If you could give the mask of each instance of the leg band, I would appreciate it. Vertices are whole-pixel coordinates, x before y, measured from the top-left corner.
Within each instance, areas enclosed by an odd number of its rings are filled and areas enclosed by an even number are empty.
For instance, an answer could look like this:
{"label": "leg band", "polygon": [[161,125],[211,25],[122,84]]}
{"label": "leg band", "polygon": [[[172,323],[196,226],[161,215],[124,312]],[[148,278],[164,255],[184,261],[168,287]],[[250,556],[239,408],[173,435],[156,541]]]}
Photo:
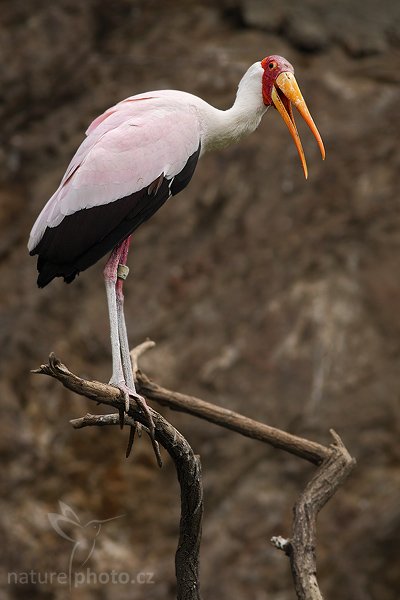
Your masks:
{"label": "leg band", "polygon": [[117,276],[119,279],[126,280],[128,276],[129,272],[129,268],[127,265],[119,264],[118,267],[117,272]]}

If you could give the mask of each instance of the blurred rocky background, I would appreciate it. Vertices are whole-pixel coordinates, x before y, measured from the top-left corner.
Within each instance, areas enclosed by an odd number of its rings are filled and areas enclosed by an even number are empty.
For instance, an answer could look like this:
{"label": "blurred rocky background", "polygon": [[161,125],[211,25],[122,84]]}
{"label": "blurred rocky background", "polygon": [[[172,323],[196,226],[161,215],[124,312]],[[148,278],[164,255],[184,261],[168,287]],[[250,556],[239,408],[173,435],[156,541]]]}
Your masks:
{"label": "blurred rocky background", "polygon": [[[174,597],[174,560],[179,512],[178,487],[170,460],[159,471],[146,438],[139,440],[130,459],[124,459],[127,432],[116,429],[72,431],[68,420],[96,408],[50,379],[29,374],[53,351],[78,374],[107,382],[111,369],[109,334],[101,263],[80,276],[72,286],[57,280],[43,291],[36,288],[35,260],[27,255],[26,242],[34,219],[56,186],[92,118],[120,99],[149,89],[174,88],[190,91],[222,108],[231,105],[240,77],[251,63],[271,53],[283,54],[295,65],[296,76],[326,144],[327,160],[323,163],[310,133],[299,123],[311,174],[305,182],[291,137],[276,112],[270,109],[257,132],[237,146],[203,159],[188,189],[167,203],[135,236],[129,263],[133,272],[127,283],[127,318],[132,346],[150,336],[158,346],[141,360],[143,368],[160,383],[198,396],[327,445],[331,426],[337,430],[359,463],[356,471],[320,516],[318,555],[320,583],[327,600],[398,600],[400,596],[400,274],[400,111],[400,4],[395,0],[342,0],[335,2],[272,0],[85,0],[2,0],[0,7],[0,289],[1,499],[0,516],[2,576],[0,598],[165,599]],[[271,535],[290,535],[291,506],[314,469],[301,461],[211,425],[164,409],[164,413],[186,436],[202,459],[205,485],[205,515],[201,565],[202,592],[205,599],[293,600],[294,596],[287,558],[269,545]],[[44,579],[67,570],[73,544],[52,528],[47,514],[60,512],[60,500],[73,509],[84,526],[89,520],[124,516],[103,526],[88,564],[92,578],[70,591],[64,581]],[[135,583],[105,583],[111,571],[144,577]],[[86,528],[76,526],[71,535],[90,549]],[[41,583],[22,576],[31,570],[42,575]],[[8,582],[8,572],[18,573],[18,581]]]}

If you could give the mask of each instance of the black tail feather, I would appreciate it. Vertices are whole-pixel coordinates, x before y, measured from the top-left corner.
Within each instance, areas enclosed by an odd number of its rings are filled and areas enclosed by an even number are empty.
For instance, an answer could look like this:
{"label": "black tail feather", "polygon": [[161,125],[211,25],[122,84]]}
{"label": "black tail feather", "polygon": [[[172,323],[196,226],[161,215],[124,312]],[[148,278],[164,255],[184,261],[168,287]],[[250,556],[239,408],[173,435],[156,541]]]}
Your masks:
{"label": "black tail feather", "polygon": [[37,284],[39,288],[42,288],[49,284],[54,278],[59,277],[63,277],[65,282],[69,283],[73,281],[78,272],[77,270],[70,266],[68,267],[54,264],[45,260],[39,256],[37,266],[39,274],[37,280]]}

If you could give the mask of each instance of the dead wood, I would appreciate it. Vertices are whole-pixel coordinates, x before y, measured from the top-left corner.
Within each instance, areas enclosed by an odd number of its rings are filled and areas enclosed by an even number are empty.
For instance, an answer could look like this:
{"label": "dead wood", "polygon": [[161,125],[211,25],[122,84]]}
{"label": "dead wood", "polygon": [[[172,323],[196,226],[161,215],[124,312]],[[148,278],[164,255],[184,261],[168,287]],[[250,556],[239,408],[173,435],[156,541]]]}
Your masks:
{"label": "dead wood", "polygon": [[[335,442],[328,447],[288,433],[197,398],[166,389],[149,379],[138,367],[138,360],[141,354],[155,344],[149,340],[135,348],[131,353],[134,372],[140,393],[148,399],[153,400],[172,409],[188,413],[295,455],[320,467],[295,503],[292,538],[273,537],[271,542],[289,556],[295,588],[298,600],[323,600],[316,576],[316,519],[319,512],[348,476],[355,464],[338,435],[331,430]],[[150,408],[150,414],[155,426],[155,443],[163,445],[174,461],[181,490],[181,512],[179,541],[176,556],[177,600],[199,600],[199,558],[203,505],[203,494],[200,461],[184,437],[159,413]],[[51,353],[48,363],[33,372],[51,376],[58,380],[67,388],[94,401],[114,407],[118,412],[110,415],[88,415],[70,422],[76,427],[119,425],[125,401],[121,391],[110,385],[95,381],[84,380],[71,372]],[[135,421],[140,422],[146,430],[149,418],[132,399],[127,413],[124,417],[125,424],[132,426],[127,454],[132,446]]]}

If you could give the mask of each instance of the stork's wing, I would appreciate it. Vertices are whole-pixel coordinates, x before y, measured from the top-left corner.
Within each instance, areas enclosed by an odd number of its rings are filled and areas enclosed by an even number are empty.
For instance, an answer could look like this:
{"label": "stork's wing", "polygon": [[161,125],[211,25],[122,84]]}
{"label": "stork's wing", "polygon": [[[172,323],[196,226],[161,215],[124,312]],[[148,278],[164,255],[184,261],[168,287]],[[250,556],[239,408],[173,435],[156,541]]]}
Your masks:
{"label": "stork's wing", "polygon": [[200,152],[200,132],[198,119],[190,106],[149,97],[134,97],[110,109],[94,121],[88,131],[88,135],[74,156],[58,189],[48,202],[39,216],[32,230],[28,248],[31,254],[38,254],[38,285],[42,287],[55,277],[62,276],[67,282],[72,280],[78,272],[92,265],[145,221],[172,195],[184,188],[192,177]]}

